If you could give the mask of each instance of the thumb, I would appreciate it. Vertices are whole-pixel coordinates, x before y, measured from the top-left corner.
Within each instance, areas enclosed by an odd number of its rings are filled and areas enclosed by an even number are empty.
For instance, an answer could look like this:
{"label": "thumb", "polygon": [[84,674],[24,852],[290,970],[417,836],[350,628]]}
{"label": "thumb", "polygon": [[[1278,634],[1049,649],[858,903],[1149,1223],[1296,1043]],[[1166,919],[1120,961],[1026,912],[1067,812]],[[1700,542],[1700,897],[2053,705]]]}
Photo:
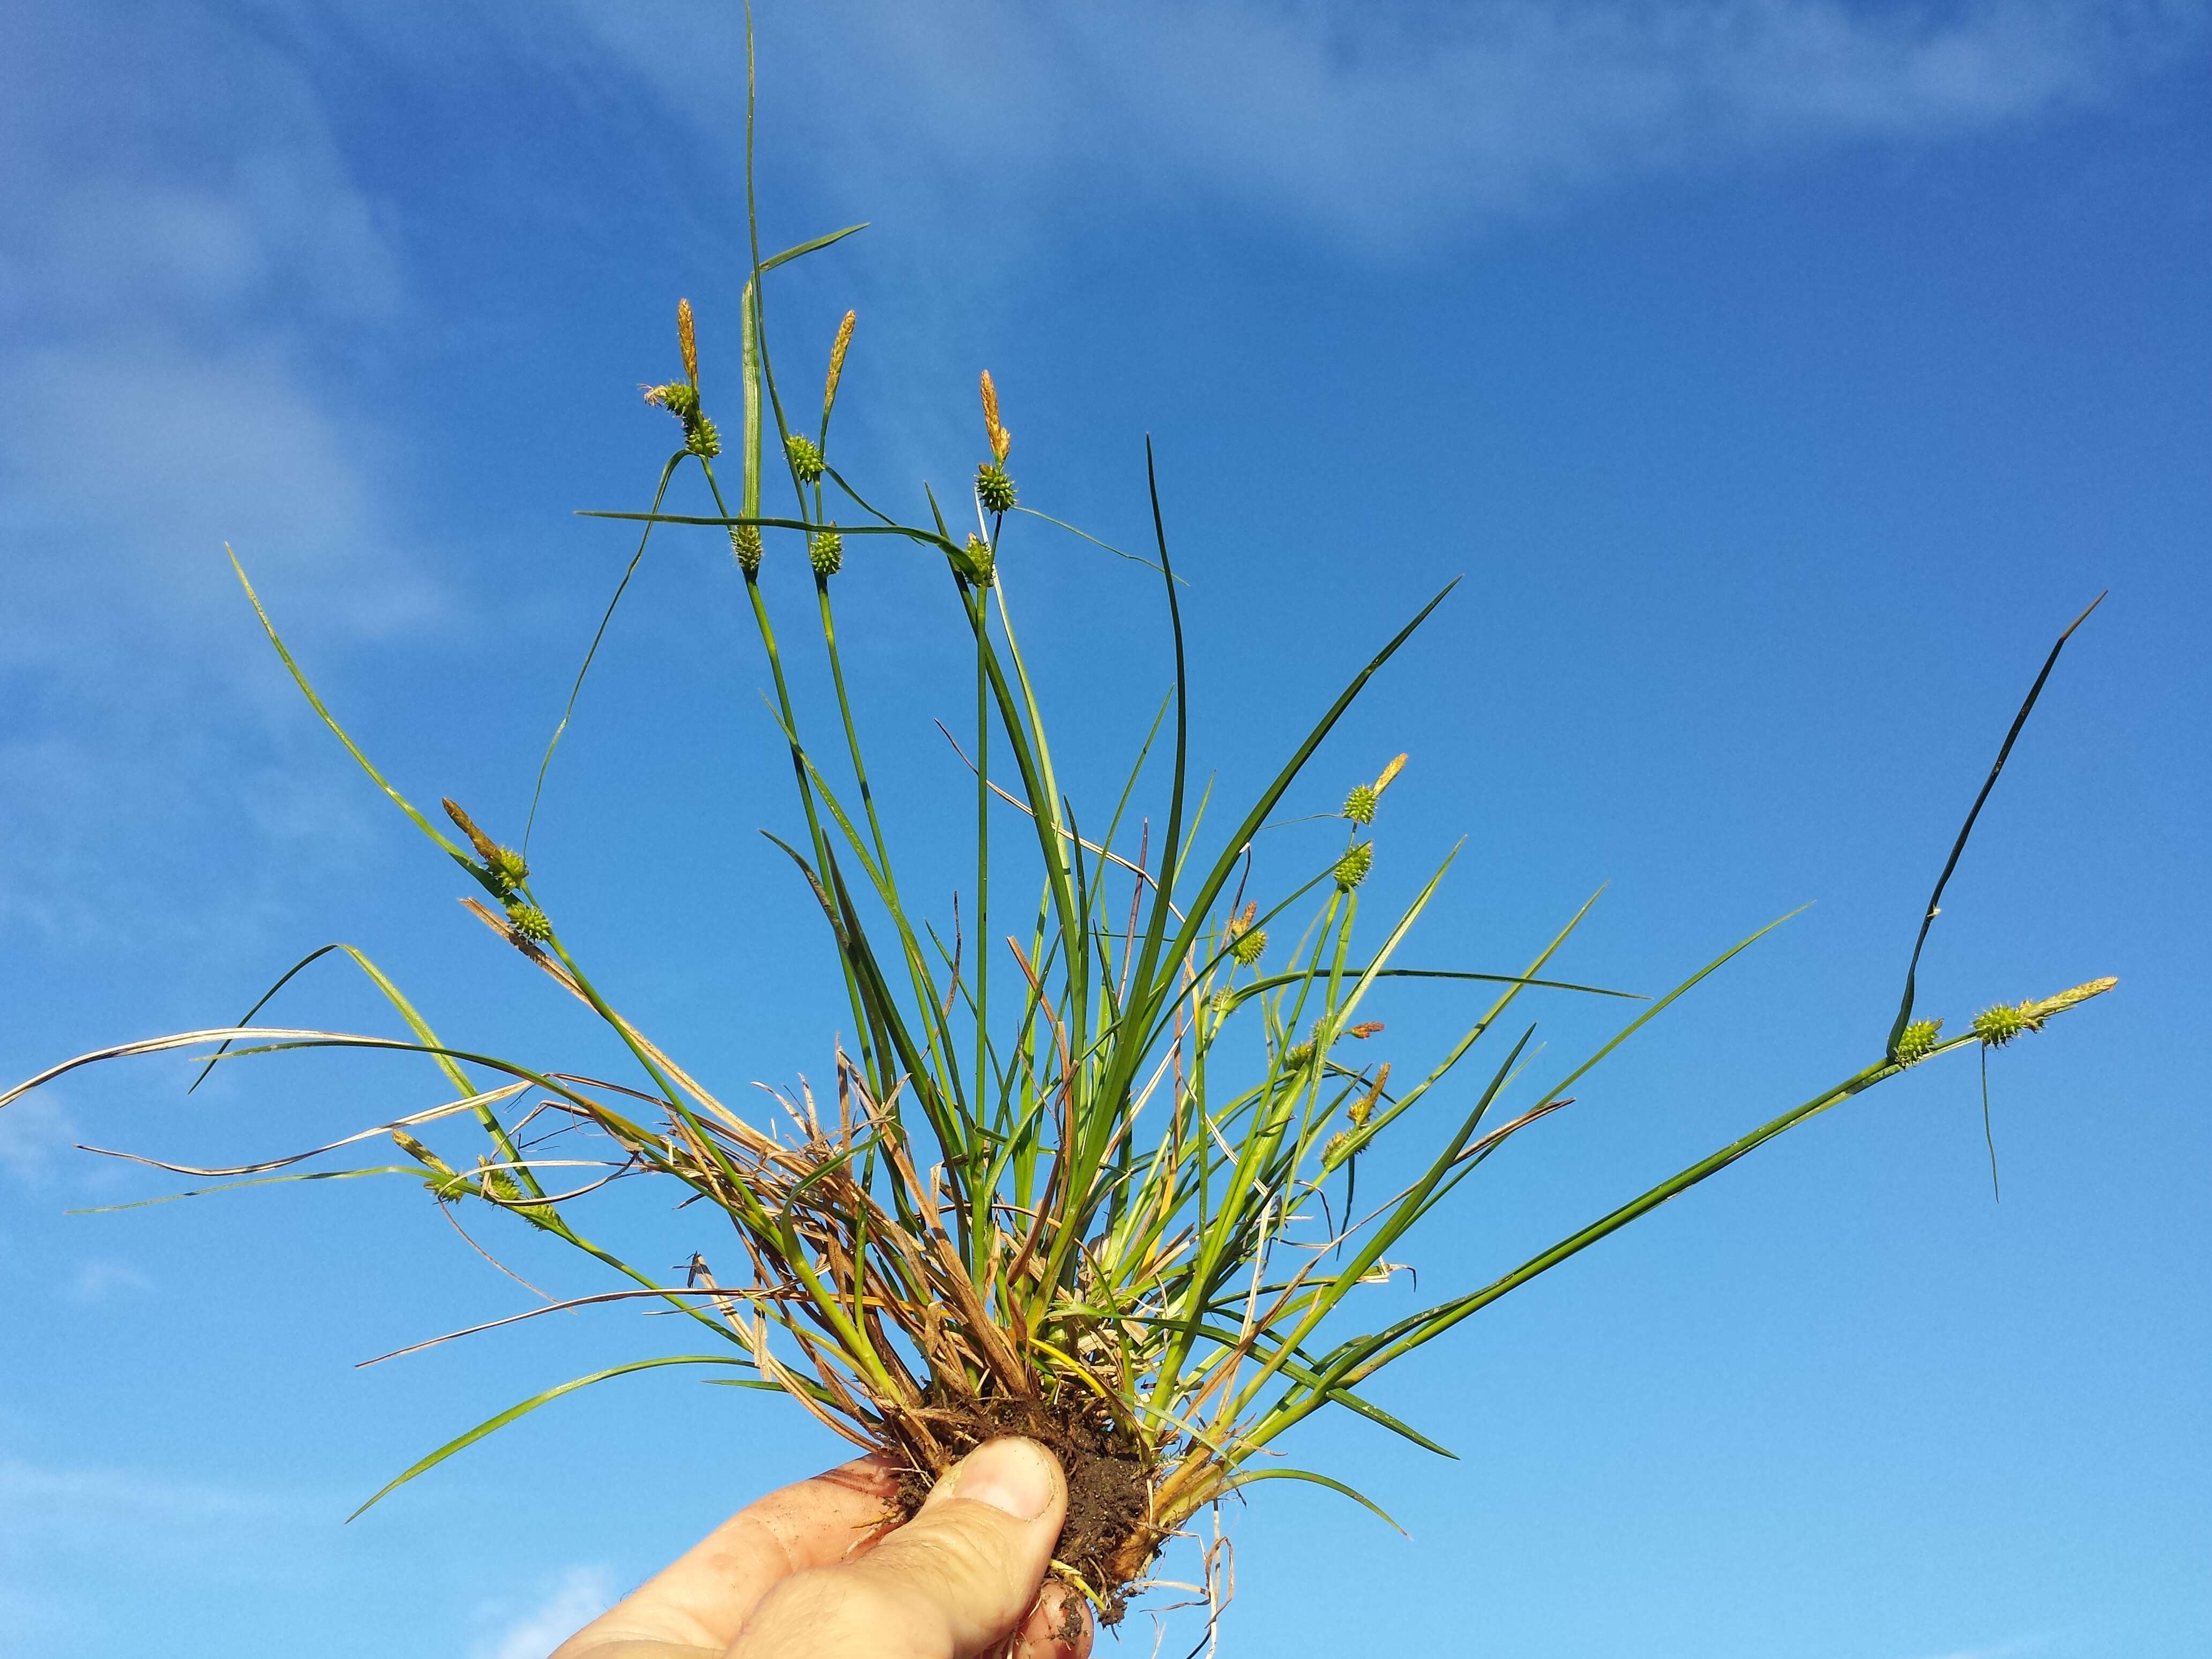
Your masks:
{"label": "thumb", "polygon": [[1066,1486],[1060,1465],[1047,1449],[1027,1439],[1005,1438],[979,1447],[941,1479],[913,1520],[889,1534],[866,1553],[838,1566],[796,1575],[773,1592],[747,1626],[733,1651],[733,1659],[781,1659],[802,1654],[842,1659],[976,1659],[1014,1633],[1034,1603],[1066,1515]]}

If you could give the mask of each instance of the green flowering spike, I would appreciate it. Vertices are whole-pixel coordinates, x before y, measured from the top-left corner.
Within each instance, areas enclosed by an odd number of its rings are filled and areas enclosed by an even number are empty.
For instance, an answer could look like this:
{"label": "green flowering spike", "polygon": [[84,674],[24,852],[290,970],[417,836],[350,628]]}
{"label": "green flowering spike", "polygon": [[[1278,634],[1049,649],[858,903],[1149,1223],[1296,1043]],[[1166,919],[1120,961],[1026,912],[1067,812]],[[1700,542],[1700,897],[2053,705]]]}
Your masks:
{"label": "green flowering spike", "polygon": [[1232,959],[1240,965],[1249,967],[1255,965],[1263,955],[1268,943],[1268,935],[1264,929],[1249,929],[1236,934],[1229,947]]}
{"label": "green flowering spike", "polygon": [[510,848],[496,847],[487,861],[489,873],[503,896],[516,891],[527,878],[530,871],[522,854]]}
{"label": "green flowering spike", "polygon": [[1373,859],[1373,843],[1370,842],[1355,842],[1338,861],[1333,873],[1340,890],[1349,891],[1361,884],[1370,870]]}
{"label": "green flowering spike", "polygon": [[785,441],[786,452],[794,473],[802,483],[811,484],[819,481],[825,470],[825,461],[821,451],[813,441],[802,434],[792,434]]}
{"label": "green flowering spike", "polygon": [[1310,1041],[1297,1045],[1285,1051],[1283,1056],[1283,1063],[1285,1071],[1296,1071],[1304,1069],[1314,1057],[1315,1045]]}
{"label": "green flowering spike", "polygon": [[2031,1016],[2027,1005],[2018,1006],[2000,1004],[1984,1011],[1973,1020],[1972,1031],[1987,1046],[2002,1047],[2025,1032],[2037,1029],[2041,1022]]}
{"label": "green flowering spike", "polygon": [[994,514],[1002,514],[1012,509],[1016,504],[1017,492],[1013,483],[1002,467],[994,463],[984,463],[978,467],[975,490],[985,510]]}
{"label": "green flowering spike", "polygon": [[2076,986],[2051,997],[2023,1006],[2023,1012],[2029,1020],[2030,1029],[2039,1030],[2045,1021],[2114,988],[2118,982],[2117,977],[2107,976]]}
{"label": "green flowering spike", "polygon": [[991,544],[980,536],[971,532],[968,537],[965,546],[966,568],[964,574],[978,588],[988,589],[993,586],[995,578],[995,555]]}
{"label": "green flowering spike", "polygon": [[507,920],[514,931],[526,939],[542,944],[552,939],[553,930],[550,920],[543,910],[518,898],[507,906]]}
{"label": "green flowering spike", "polygon": [[747,525],[732,527],[730,532],[730,541],[734,559],[745,576],[750,580],[757,575],[764,552],[762,537],[757,526]]}
{"label": "green flowering spike", "polygon": [[721,446],[718,430],[713,420],[703,413],[696,413],[686,423],[686,447],[690,452],[704,459],[711,459],[720,453]]}
{"label": "green flowering spike", "polygon": [[699,409],[699,398],[696,388],[684,380],[645,388],[645,401],[664,408],[688,425]]}
{"label": "green flowering spike", "polygon": [[1331,1173],[1342,1164],[1352,1152],[1353,1137],[1350,1133],[1340,1132],[1330,1138],[1322,1149],[1322,1161],[1323,1174]]}
{"label": "green flowering spike", "polygon": [[1899,1037],[1892,1057],[1898,1065],[1909,1066],[1926,1059],[1936,1047],[1942,1021],[1939,1019],[1926,1019],[1910,1023]]}
{"label": "green flowering spike", "polygon": [[1365,825],[1372,823],[1377,805],[1378,794],[1373,785],[1360,785],[1352,790],[1346,799],[1341,816],[1356,824]]}
{"label": "green flowering spike", "polygon": [[817,532],[810,540],[809,553],[810,563],[817,575],[825,579],[837,574],[842,566],[842,536],[834,528]]}
{"label": "green flowering spike", "polygon": [[399,1148],[424,1166],[430,1173],[425,1179],[425,1188],[442,1201],[450,1201],[465,1195],[469,1190],[469,1177],[454,1170],[424,1145],[403,1131],[393,1130],[391,1138]]}

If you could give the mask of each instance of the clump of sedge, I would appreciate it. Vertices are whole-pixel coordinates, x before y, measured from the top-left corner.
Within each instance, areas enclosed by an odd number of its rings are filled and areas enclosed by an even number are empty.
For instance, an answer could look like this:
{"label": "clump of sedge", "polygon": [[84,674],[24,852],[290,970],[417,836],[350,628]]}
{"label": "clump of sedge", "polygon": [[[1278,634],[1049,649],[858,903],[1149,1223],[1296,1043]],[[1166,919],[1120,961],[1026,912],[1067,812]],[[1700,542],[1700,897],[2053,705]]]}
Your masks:
{"label": "clump of sedge", "polygon": [[[412,1038],[240,1028],[125,1046],[69,1063],[198,1044],[415,1050],[440,1070],[448,1097],[383,1127],[438,1204],[489,1206],[569,1243],[630,1283],[583,1300],[672,1313],[686,1340],[543,1393],[423,1459],[405,1481],[513,1418],[600,1378],[658,1365],[699,1366],[781,1391],[836,1437],[899,1462],[909,1510],[943,1470],[988,1437],[1018,1431],[1051,1446],[1068,1472],[1072,1507],[1053,1568],[1114,1623],[1165,1545],[1204,1510],[1270,1479],[1334,1480],[1279,1466],[1262,1455],[1317,1411],[1346,1410],[1432,1450],[1442,1447],[1366,1395],[1370,1378],[1468,1317],[1797,1124],[1962,1043],[2002,1046],[2114,983],[1985,1011],[1960,1039],[1900,1008],[1897,1038],[1866,1066],[1492,1280],[1385,1316],[1362,1293],[1401,1270],[1386,1255],[1510,1138],[1571,1103],[1567,1091],[1674,998],[1752,942],[1734,945],[1577,1062],[1530,1078],[1534,1024],[1511,1022],[1524,996],[1625,996],[1547,975],[1583,910],[1522,965],[1404,966],[1399,954],[1451,860],[1377,927],[1360,918],[1379,806],[1405,756],[1344,798],[1348,846],[1257,840],[1298,795],[1306,762],[1443,594],[1358,670],[1266,786],[1199,833],[1181,679],[1171,745],[1158,769],[1141,758],[1119,798],[1146,802],[1140,830],[1122,812],[1079,817],[1020,657],[1000,574],[1005,544],[866,509],[868,531],[937,552],[952,579],[933,619],[974,653],[973,867],[962,920],[940,928],[922,918],[872,794],[836,648],[829,578],[842,568],[842,536],[823,515],[823,445],[854,328],[848,312],[832,348],[819,434],[786,439],[837,705],[829,748],[814,747],[775,654],[762,568],[763,408],[781,409],[757,343],[760,275],[805,247],[760,265],[744,293],[741,511],[721,513],[794,757],[799,813],[775,844],[826,924],[813,952],[788,951],[779,972],[816,972],[846,999],[829,1101],[801,1085],[750,1115],[703,1084],[614,1007],[529,894],[530,866],[447,801],[459,845],[361,759],[386,794],[495,902],[468,907],[611,1031],[633,1065],[621,1083],[454,1050],[357,951]],[[591,1243],[578,1218],[597,1192],[638,1179],[665,1184],[690,1261],[678,1283]],[[1385,1028],[1363,1013],[1372,999],[1441,986],[1488,998],[1462,1037],[1427,1066],[1363,1057]],[[702,408],[692,313],[678,309],[684,377],[646,393],[677,418],[715,502],[720,434]],[[997,516],[1015,505],[996,387],[985,374],[980,506]],[[1351,1203],[1364,1154],[1395,1127],[1397,1185],[1381,1205]],[[475,1164],[436,1152],[413,1132],[450,1119],[489,1141]],[[1018,884],[1026,933],[994,945],[1007,882]],[[1163,534],[1160,599],[1180,646],[1182,603]],[[1246,901],[1243,888],[1263,850],[1277,896]],[[1000,795],[1024,814],[1018,834],[988,828]],[[1297,944],[1267,972],[1270,921]]]}

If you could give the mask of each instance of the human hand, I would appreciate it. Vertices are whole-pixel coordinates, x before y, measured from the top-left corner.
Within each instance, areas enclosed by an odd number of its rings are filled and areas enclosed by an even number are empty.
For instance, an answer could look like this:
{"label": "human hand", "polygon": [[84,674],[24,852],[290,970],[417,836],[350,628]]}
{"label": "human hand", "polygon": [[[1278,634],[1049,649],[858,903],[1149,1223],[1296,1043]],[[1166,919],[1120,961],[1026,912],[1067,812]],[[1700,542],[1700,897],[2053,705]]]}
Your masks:
{"label": "human hand", "polygon": [[1056,1580],[1041,1584],[1066,1511],[1066,1480],[1053,1455],[1035,1442],[1008,1437],[979,1447],[939,1481],[913,1519],[902,1525],[884,1524],[898,1483],[888,1463],[866,1457],[770,1494],[733,1516],[671,1566],[562,1644],[551,1659],[1087,1659],[1091,1648],[1090,1613],[1079,1594]]}

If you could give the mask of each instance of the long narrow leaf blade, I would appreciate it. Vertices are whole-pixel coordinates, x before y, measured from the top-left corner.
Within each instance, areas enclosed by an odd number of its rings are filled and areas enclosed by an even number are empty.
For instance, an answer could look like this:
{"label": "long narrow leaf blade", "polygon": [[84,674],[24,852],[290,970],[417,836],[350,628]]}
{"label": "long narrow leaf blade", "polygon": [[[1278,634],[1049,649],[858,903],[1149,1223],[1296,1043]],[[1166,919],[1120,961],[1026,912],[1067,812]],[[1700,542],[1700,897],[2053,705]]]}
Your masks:
{"label": "long narrow leaf blade", "polygon": [[2103,592],[2059,635],[2016,714],[1989,773],[1967,815],[1935,885],[1923,915],[1909,963],[1899,1007],[1887,1039],[1885,1053],[1893,1055],[1911,1019],[1915,1002],[1917,969],[1943,892],[1961,857],[1978,817],[2060,655],[2069,639],[2107,596]]}
{"label": "long narrow leaf blade", "polygon": [[425,1456],[386,1485],[347,1517],[349,1523],[392,1492],[463,1449],[541,1407],[567,1395],[613,1377],[668,1365],[688,1364],[732,1365],[746,1363],[727,1356],[669,1356],[634,1362],[576,1378],[541,1393],[496,1415]]}
{"label": "long narrow leaf blade", "polygon": [[1271,1468],[1239,1474],[1228,1483],[1224,1491],[1232,1491],[1262,1480],[1272,1479],[1296,1480],[1322,1486],[1352,1499],[1381,1519],[1402,1536],[1409,1536],[1403,1527],[1376,1503],[1345,1483],[1313,1472],[1287,1468]]}

